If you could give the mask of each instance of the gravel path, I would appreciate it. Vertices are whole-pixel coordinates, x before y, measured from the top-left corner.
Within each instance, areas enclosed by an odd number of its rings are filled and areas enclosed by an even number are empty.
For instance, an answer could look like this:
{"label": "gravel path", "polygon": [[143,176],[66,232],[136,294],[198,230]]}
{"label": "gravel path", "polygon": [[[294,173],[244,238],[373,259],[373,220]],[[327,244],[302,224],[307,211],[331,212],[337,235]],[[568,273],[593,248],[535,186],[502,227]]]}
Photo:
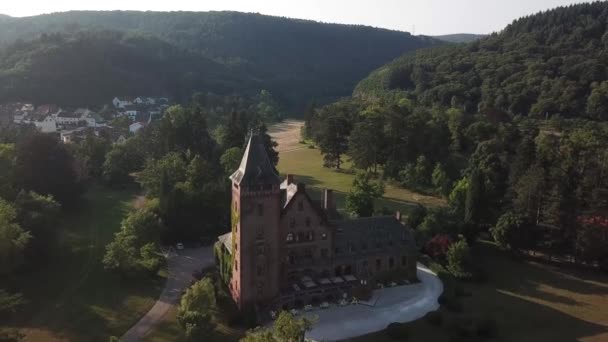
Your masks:
{"label": "gravel path", "polygon": [[437,310],[439,306],[437,300],[443,290],[443,285],[439,278],[428,269],[419,264],[417,273],[420,283],[412,285],[389,288],[374,291],[374,297],[378,297],[375,306],[357,305],[352,305],[344,307],[334,307],[324,310],[317,310],[306,314],[307,317],[317,320],[312,330],[307,333],[305,337],[318,341],[333,341],[346,339],[382,330],[389,324],[393,322],[409,322],[423,317],[426,313]]}
{"label": "gravel path", "polygon": [[124,342],[129,342],[138,341],[145,336],[157,324],[161,322],[167,312],[175,305],[179,302],[182,293],[190,284],[193,272],[214,264],[213,250],[212,246],[195,249],[186,249],[177,253],[172,252],[167,256],[168,262],[169,276],[164,289],[154,306],[130,329],[119,339]]}

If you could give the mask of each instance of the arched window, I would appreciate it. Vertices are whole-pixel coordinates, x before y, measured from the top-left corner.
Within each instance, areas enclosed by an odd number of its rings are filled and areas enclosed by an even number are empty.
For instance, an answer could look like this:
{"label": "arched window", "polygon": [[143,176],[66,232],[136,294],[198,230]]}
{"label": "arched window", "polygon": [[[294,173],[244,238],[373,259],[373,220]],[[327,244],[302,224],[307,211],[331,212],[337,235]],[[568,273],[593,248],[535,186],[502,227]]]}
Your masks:
{"label": "arched window", "polygon": [[287,234],[286,241],[289,242],[293,242],[294,240],[294,234],[291,232]]}

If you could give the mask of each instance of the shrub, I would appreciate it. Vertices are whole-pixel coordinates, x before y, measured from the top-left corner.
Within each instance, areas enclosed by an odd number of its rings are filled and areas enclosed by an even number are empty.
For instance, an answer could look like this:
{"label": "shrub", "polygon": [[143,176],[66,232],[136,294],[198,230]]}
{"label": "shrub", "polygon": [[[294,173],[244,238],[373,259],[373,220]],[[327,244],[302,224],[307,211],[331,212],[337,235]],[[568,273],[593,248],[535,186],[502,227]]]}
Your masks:
{"label": "shrub", "polygon": [[469,246],[465,240],[461,240],[456,242],[449,247],[447,254],[447,260],[448,264],[447,268],[455,277],[460,278],[465,278],[470,277],[470,273],[468,273],[468,269],[470,265],[470,259],[471,259]]}
{"label": "shrub", "polygon": [[443,314],[439,311],[435,311],[433,312],[429,312],[425,317],[426,321],[430,324],[434,326],[441,326],[443,323]]}
{"label": "shrub", "polygon": [[406,324],[394,322],[388,325],[386,330],[389,337],[394,340],[406,340],[409,336],[409,331]]}
{"label": "shrub", "polygon": [[426,243],[425,248],[425,252],[429,255],[435,259],[442,259],[446,257],[449,248],[452,242],[448,235],[442,234],[438,234],[433,237],[430,241]]}

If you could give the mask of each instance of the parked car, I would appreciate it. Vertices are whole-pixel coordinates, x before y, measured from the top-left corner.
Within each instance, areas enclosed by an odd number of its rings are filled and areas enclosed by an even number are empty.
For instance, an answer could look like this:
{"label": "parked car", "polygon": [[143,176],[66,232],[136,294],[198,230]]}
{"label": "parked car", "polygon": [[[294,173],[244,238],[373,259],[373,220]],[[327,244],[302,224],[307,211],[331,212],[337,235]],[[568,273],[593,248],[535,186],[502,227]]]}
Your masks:
{"label": "parked car", "polygon": [[176,245],[176,249],[179,250],[184,250],[184,244],[180,242],[181,243],[177,243]]}

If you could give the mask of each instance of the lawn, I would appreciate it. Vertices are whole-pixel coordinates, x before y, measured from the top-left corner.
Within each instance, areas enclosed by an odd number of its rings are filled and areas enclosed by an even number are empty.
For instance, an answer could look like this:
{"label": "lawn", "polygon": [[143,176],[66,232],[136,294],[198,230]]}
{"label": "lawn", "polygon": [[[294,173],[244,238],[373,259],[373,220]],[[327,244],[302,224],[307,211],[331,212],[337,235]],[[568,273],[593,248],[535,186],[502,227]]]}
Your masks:
{"label": "lawn", "polygon": [[[560,268],[540,263],[516,259],[500,251],[492,243],[482,242],[479,247],[477,260],[488,274],[488,280],[483,283],[460,282],[464,289],[472,295],[463,299],[464,311],[460,314],[449,314],[450,317],[468,317],[490,316],[496,318],[498,329],[498,341],[574,341],[597,342],[608,341],[608,275],[603,275],[588,271],[579,271]],[[423,319],[409,324],[410,341],[429,341],[446,342],[450,339],[444,328],[433,327]],[[348,340],[350,342],[384,342],[392,341],[384,331]]]}
{"label": "lawn", "polygon": [[[350,191],[354,177],[354,175],[351,171],[351,165],[346,159],[341,170],[337,170],[323,167],[323,158],[318,149],[314,149],[302,144],[300,148],[288,150],[280,153],[278,168],[282,174],[294,174],[297,182],[304,182],[311,191],[311,195],[317,198],[321,198],[321,191],[325,188],[330,188],[335,190],[336,194],[336,202],[339,208],[344,206],[345,195]],[[391,210],[403,210],[407,211],[413,204],[419,203],[428,206],[441,206],[446,204],[445,200],[439,197],[424,195],[399,187],[387,183],[385,196],[375,205],[379,208],[385,207]]]}
{"label": "lawn", "polygon": [[28,341],[107,341],[110,336],[120,336],[144,314],[154,304],[164,284],[164,279],[160,276],[126,279],[104,270],[101,261],[107,243],[112,240],[114,233],[119,230],[121,220],[132,208],[135,190],[125,190],[117,191],[94,185],[84,197],[80,208],[67,214],[60,224],[59,243],[53,250],[47,264],[41,265],[41,269],[24,275],[17,279],[19,287],[29,302],[21,316],[12,326],[20,329],[27,337]]}

